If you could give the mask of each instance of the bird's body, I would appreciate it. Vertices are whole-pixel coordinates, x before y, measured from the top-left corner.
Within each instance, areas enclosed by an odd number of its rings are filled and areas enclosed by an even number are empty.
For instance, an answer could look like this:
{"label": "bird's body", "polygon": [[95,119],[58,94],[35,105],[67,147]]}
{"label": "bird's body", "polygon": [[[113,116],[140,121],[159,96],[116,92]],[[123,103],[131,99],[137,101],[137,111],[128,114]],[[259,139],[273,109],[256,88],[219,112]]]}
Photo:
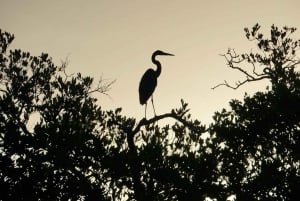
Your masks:
{"label": "bird's body", "polygon": [[157,79],[156,72],[152,69],[148,69],[144,74],[141,79],[139,89],[139,96],[140,104],[142,105],[146,104],[147,100],[150,98],[154,91],[157,85]]}
{"label": "bird's body", "polygon": [[140,104],[143,105],[145,104],[145,118],[146,116],[146,112],[147,102],[150,97],[152,97],[152,102],[154,113],[155,113],[154,105],[153,103],[153,99],[152,95],[157,85],[157,79],[158,77],[161,73],[161,65],[159,61],[157,59],[156,61],[156,56],[160,55],[173,56],[175,55],[167,53],[166,53],[162,51],[158,50],[152,54],[152,61],[157,67],[157,69],[156,70],[149,68],[144,74],[141,79],[139,87],[139,96]]}

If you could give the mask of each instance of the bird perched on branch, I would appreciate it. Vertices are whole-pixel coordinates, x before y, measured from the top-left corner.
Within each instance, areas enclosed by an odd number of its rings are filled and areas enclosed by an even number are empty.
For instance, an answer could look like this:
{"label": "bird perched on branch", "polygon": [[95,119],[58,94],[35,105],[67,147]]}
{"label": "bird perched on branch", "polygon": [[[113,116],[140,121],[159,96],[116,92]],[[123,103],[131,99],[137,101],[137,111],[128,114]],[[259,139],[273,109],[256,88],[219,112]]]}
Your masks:
{"label": "bird perched on branch", "polygon": [[147,102],[150,97],[151,97],[151,100],[155,116],[156,116],[156,114],[153,101],[153,93],[157,85],[157,79],[158,77],[161,73],[161,65],[159,61],[157,59],[156,61],[156,56],[174,56],[173,54],[167,53],[160,50],[158,50],[153,53],[151,58],[154,65],[155,64],[157,67],[156,72],[154,69],[150,68],[145,72],[141,79],[139,87],[139,96],[140,104],[143,105],[145,104],[145,119],[146,117]]}

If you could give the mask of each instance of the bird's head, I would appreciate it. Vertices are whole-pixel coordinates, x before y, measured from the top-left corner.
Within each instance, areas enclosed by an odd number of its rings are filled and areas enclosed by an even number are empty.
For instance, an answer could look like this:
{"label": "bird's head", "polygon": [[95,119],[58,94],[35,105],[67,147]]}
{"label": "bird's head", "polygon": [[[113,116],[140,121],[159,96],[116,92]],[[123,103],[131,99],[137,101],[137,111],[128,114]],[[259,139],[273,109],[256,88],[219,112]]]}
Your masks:
{"label": "bird's head", "polygon": [[176,56],[173,54],[167,53],[160,50],[156,50],[153,54],[152,56],[154,57],[159,55],[170,56]]}

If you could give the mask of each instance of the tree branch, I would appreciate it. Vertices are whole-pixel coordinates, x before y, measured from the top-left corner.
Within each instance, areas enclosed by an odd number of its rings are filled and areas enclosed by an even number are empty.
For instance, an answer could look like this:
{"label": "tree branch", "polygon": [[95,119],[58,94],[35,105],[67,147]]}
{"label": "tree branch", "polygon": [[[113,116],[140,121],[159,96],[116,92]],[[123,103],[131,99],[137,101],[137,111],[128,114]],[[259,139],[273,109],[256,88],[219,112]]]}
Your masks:
{"label": "tree branch", "polygon": [[108,93],[106,92],[110,90],[112,85],[117,81],[115,80],[109,81],[105,81],[101,76],[98,82],[97,87],[96,87],[88,92],[90,94],[95,93],[93,92],[98,92],[108,96],[110,97]]}
{"label": "tree branch", "polygon": [[180,122],[184,125],[191,129],[192,130],[196,132],[202,133],[207,132],[208,129],[205,129],[201,127],[198,127],[187,121],[183,118],[181,117],[183,116],[177,115],[173,110],[172,112],[163,114],[161,115],[156,116],[148,120],[144,118],[141,120],[140,121],[137,125],[132,131],[131,134],[134,135],[139,132],[139,131],[142,126],[149,125],[162,119],[167,118],[172,118]]}
{"label": "tree branch", "polygon": [[[259,73],[256,71],[255,60],[253,61],[254,56],[252,52],[249,57],[249,55],[239,55],[233,50],[229,49],[227,53],[225,54],[221,54],[226,60],[227,61],[227,65],[228,67],[238,71],[245,75],[245,79],[241,81],[239,80],[233,85],[229,84],[225,79],[224,82],[212,87],[212,89],[215,89],[221,86],[225,86],[230,88],[232,89],[236,89],[245,84],[249,82],[257,81],[262,80],[267,78],[271,78],[270,71],[270,73],[267,73],[267,71],[263,71],[263,73]],[[245,61],[246,61],[252,65],[252,72],[248,72],[238,65],[238,64],[239,64]]]}

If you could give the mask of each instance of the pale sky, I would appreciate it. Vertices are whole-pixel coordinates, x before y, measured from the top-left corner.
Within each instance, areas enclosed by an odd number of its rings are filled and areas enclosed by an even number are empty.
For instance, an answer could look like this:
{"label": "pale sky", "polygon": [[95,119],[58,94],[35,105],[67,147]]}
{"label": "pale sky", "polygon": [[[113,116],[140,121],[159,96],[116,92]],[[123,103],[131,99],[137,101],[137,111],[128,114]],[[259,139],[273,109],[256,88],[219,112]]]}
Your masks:
{"label": "pale sky", "polygon": [[[258,0],[245,1],[159,0],[75,0],[48,1],[44,0],[0,0],[0,29],[15,34],[15,39],[11,48],[20,48],[35,55],[45,52],[49,54],[57,65],[68,56],[70,62],[67,71],[71,73],[80,72],[84,75],[89,75],[97,79],[102,77],[108,80],[117,80],[109,92],[110,97],[104,96],[99,96],[99,104],[105,109],[112,109],[122,106],[124,115],[140,118],[144,117],[144,108],[138,102],[138,87],[140,79],[147,68],[154,67],[150,59],[152,52],[158,49],[175,54],[175,57],[159,57],[162,64],[162,72],[158,80],[158,85],[154,93],[154,98],[157,114],[163,114],[180,105],[180,99],[184,99],[190,105],[192,117],[206,123],[211,122],[211,118],[214,112],[228,106],[228,101],[233,98],[241,99],[246,91],[251,92],[265,89],[265,83],[261,82],[247,85],[236,90],[221,87],[215,90],[210,90],[213,86],[226,80],[233,83],[239,79],[238,73],[226,68],[226,62],[219,54],[225,53],[229,47],[235,48],[237,52],[248,51],[253,47],[244,36],[244,27],[251,27],[257,22],[261,25],[265,35],[269,34],[270,26],[274,24],[280,26],[286,25],[297,27],[298,31],[294,35],[300,39],[300,1]],[[152,108],[148,107],[147,117],[153,116]]]}

